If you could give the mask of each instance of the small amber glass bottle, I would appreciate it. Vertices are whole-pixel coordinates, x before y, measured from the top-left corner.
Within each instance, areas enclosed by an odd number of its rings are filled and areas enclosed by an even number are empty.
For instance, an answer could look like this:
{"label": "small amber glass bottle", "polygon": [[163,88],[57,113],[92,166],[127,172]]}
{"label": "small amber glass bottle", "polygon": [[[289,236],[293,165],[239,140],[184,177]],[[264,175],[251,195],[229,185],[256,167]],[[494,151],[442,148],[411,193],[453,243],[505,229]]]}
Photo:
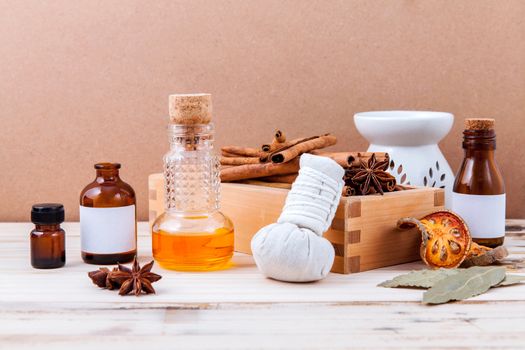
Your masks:
{"label": "small amber glass bottle", "polygon": [[463,145],[465,156],[455,181],[452,196],[452,210],[458,213],[466,222],[470,229],[473,240],[479,244],[491,247],[495,247],[503,244],[505,232],[505,187],[502,175],[495,160],[496,138],[494,127],[494,119],[477,118],[479,119],[467,119],[465,125]]}
{"label": "small amber glass bottle", "polygon": [[136,254],[136,202],[135,193],[132,187],[120,179],[119,175],[120,163],[99,163],[95,164],[96,174],[95,180],[84,188],[80,195],[80,215],[81,249],[82,258],[86,263],[97,264],[108,264],[125,263],[131,261]]}
{"label": "small amber glass bottle", "polygon": [[31,255],[31,264],[34,268],[45,269],[58,268],[65,265],[65,231],[59,226],[64,220],[64,208],[62,204],[52,203],[44,203],[42,204],[36,204],[32,206],[31,215],[31,220],[35,225],[35,229],[31,231],[30,235]]}

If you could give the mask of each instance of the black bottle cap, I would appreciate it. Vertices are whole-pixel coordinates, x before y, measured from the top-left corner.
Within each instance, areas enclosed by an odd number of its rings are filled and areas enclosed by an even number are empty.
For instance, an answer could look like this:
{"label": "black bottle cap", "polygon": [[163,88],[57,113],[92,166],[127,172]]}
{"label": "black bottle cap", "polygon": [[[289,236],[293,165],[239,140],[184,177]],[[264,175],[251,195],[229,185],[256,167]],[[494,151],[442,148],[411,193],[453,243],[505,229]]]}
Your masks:
{"label": "black bottle cap", "polygon": [[64,220],[64,208],[62,204],[56,203],[42,203],[40,204],[36,204],[32,206],[31,215],[31,221],[35,224],[61,224]]}

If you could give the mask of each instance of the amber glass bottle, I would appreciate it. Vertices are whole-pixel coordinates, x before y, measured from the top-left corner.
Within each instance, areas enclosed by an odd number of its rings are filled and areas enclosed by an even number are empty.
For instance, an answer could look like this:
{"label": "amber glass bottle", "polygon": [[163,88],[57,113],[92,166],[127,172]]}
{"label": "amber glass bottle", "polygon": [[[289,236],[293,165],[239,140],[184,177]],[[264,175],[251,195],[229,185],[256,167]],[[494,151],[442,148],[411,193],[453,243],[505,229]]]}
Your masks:
{"label": "amber glass bottle", "polygon": [[154,258],[162,266],[169,269],[192,271],[206,271],[226,268],[233,254],[234,242],[234,234],[232,221],[219,211],[219,161],[213,150],[213,139],[214,129],[211,120],[211,96],[207,94],[196,94],[194,95],[170,95],[170,124],[168,129],[170,145],[170,151],[164,155],[164,172],[166,184],[166,212],[156,219],[152,227],[152,245]]}
{"label": "amber glass bottle", "polygon": [[455,181],[452,197],[452,210],[458,213],[466,222],[470,229],[474,241],[479,244],[491,247],[495,247],[503,244],[505,232],[505,188],[503,179],[494,157],[496,146],[496,137],[494,127],[494,119],[467,119],[464,133],[463,147],[465,151],[465,156]]}
{"label": "amber glass bottle", "polygon": [[120,163],[99,163],[95,165],[96,173],[96,179],[84,188],[80,196],[80,221],[82,258],[86,263],[97,264],[111,264],[130,262],[136,254],[136,200],[134,191],[132,187],[120,179],[119,175]]}
{"label": "amber glass bottle", "polygon": [[64,220],[64,208],[62,204],[52,203],[45,203],[41,204],[36,204],[32,206],[31,215],[31,221],[35,224],[35,228],[30,232],[31,258],[31,264],[34,268],[45,269],[58,268],[65,265],[65,231],[59,226]]}

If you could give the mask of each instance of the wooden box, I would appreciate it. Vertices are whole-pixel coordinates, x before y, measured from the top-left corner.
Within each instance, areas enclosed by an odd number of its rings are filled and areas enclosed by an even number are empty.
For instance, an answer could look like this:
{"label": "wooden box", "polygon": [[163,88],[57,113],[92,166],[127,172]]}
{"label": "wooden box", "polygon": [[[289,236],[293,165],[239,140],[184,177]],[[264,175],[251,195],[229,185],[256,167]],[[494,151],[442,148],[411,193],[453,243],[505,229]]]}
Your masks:
{"label": "wooden box", "polygon": [[[400,231],[396,229],[396,223],[399,218],[407,216],[422,217],[429,212],[444,209],[444,190],[437,188],[421,187],[382,195],[342,197],[330,230],[323,235],[333,243],[337,255],[331,272],[344,273],[352,273],[414,261],[419,259],[420,234],[416,230]],[[251,254],[250,241],[254,234],[262,227],[276,221],[279,216],[289,190],[280,188],[244,184],[224,183],[221,187],[221,210],[232,219],[235,229],[235,251]],[[163,177],[154,173],[149,179],[150,197],[150,224],[163,210]]]}

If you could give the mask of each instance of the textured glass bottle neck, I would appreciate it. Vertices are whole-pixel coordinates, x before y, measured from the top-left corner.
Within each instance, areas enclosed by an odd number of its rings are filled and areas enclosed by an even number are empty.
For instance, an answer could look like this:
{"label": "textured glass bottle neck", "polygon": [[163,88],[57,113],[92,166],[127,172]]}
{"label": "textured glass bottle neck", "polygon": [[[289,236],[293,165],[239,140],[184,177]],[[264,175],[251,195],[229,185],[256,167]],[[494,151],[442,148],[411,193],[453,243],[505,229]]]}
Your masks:
{"label": "textured glass bottle neck", "polygon": [[164,157],[164,173],[166,184],[166,212],[171,213],[179,213],[193,215],[200,215],[214,211],[219,208],[219,161],[213,150],[213,124],[184,125],[169,125],[168,130],[170,150]]}
{"label": "textured glass bottle neck", "polygon": [[187,152],[202,150],[208,150],[211,152],[213,149],[213,140],[214,128],[212,123],[208,124],[185,125],[171,124],[168,127],[168,139],[171,151],[189,151]]}

